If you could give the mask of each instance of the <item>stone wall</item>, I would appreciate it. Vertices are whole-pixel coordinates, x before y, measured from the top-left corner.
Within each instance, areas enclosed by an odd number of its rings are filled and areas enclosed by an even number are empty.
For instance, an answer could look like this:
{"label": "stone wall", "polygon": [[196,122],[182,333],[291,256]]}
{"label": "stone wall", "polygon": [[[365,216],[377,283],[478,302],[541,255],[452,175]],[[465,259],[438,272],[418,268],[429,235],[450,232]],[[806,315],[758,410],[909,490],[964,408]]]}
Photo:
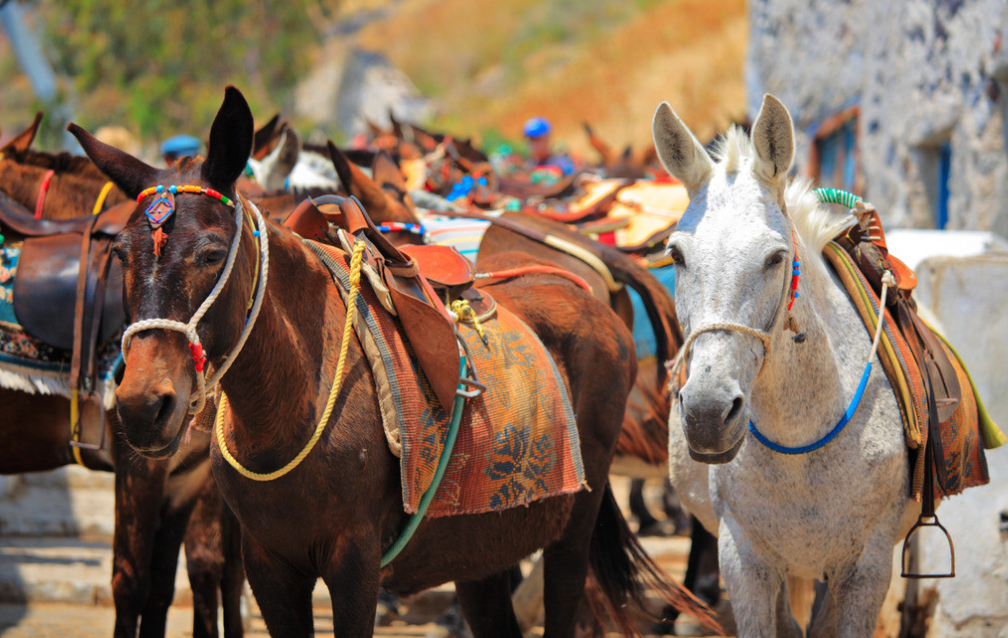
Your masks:
{"label": "stone wall", "polygon": [[852,106],[859,107],[858,145],[866,198],[878,206],[888,226],[934,227],[933,194],[938,147],[947,142],[951,147],[951,162],[948,229],[991,230],[1008,237],[1008,156],[1006,150],[1008,107],[1008,39],[1008,4],[1000,0],[750,0],[751,38],[746,74],[750,116],[755,116],[764,93],[776,94],[791,111],[797,127],[797,169],[808,175],[811,144],[824,119]]}

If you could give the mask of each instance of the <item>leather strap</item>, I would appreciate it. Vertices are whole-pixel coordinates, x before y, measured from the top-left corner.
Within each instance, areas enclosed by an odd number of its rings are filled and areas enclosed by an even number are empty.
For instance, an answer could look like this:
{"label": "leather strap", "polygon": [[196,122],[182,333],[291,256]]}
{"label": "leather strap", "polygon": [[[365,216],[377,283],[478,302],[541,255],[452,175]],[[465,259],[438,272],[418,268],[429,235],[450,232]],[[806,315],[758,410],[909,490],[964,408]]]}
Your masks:
{"label": "leather strap", "polygon": [[54,170],[50,169],[44,175],[42,184],[39,193],[37,197],[35,211],[34,215],[35,219],[41,219],[44,207],[45,200],[52,176],[54,175]]}

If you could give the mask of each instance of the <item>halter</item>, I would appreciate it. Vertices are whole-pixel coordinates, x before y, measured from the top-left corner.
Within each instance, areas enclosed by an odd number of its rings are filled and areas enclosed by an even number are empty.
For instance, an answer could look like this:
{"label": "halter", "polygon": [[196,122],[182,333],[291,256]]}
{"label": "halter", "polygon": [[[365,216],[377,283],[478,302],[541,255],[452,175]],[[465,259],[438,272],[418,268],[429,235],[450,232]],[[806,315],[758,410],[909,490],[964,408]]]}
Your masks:
{"label": "halter", "polygon": [[703,333],[722,330],[739,332],[750,335],[760,341],[764,349],[764,355],[760,370],[757,375],[758,380],[761,376],[771,355],[772,334],[777,325],[781,309],[784,305],[784,300],[787,299],[787,313],[791,311],[795,300],[799,297],[798,288],[800,273],[800,262],[794,229],[792,224],[792,239],[793,253],[791,278],[785,278],[780,298],[774,308],[774,313],[770,320],[766,329],[762,330],[734,322],[712,322],[692,331],[685,341],[670,369],[670,373],[674,376],[684,364],[694,340]]}
{"label": "halter", "polygon": [[[251,295],[245,325],[235,346],[208,380],[205,376],[205,357],[197,329],[199,322],[220,294],[228,280],[237,256],[243,229],[243,220],[248,214],[244,209],[240,197],[232,200],[212,189],[207,189],[196,186],[159,186],[145,189],[138,197],[138,202],[152,194],[193,193],[211,197],[235,209],[236,230],[223,271],[211,292],[187,323],[163,318],[147,319],[132,323],[126,330],[122,339],[122,357],[126,360],[130,339],[138,332],[151,329],[161,329],[178,331],[186,335],[193,358],[197,375],[198,390],[191,395],[189,413],[198,413],[204,409],[208,388],[212,390],[230,367],[243,347],[256,321],[265,293],[268,275],[269,245],[266,222],[254,203],[248,202],[255,220],[257,230],[252,233],[258,240],[260,250],[257,256],[258,281]],[[164,199],[159,198],[148,209],[148,221],[152,226],[156,223],[155,234],[174,211],[174,206],[162,217],[158,216],[160,209],[153,211],[156,219],[152,219],[151,209]]]}
{"label": "halter", "polygon": [[[717,322],[705,325],[691,332],[670,368],[670,375],[674,378],[684,364],[690,347],[697,336],[705,332],[720,330],[741,332],[752,336],[760,340],[764,348],[764,358],[757,379],[761,376],[771,355],[772,334],[776,327],[784,299],[790,290],[790,298],[787,304],[787,313],[791,311],[795,300],[799,297],[798,288],[800,272],[800,263],[793,221],[791,227],[793,249],[792,272],[789,285],[786,277],[780,301],[776,305],[773,315],[766,330],[760,330],[734,322]],[[825,435],[815,442],[803,446],[791,447],[781,445],[769,439],[759,431],[754,422],[750,420],[748,429],[755,439],[768,448],[781,454],[796,455],[808,453],[823,447],[839,434],[853,416],[859,406],[871,372],[872,362],[878,347],[884,321],[884,311],[888,287],[895,286],[895,280],[892,274],[886,270],[882,278],[882,289],[879,306],[879,319],[866,366],[856,391],[847,409],[835,426]],[[817,190],[816,194],[822,202],[841,203],[831,199]],[[787,210],[782,206],[782,210],[787,218]]]}

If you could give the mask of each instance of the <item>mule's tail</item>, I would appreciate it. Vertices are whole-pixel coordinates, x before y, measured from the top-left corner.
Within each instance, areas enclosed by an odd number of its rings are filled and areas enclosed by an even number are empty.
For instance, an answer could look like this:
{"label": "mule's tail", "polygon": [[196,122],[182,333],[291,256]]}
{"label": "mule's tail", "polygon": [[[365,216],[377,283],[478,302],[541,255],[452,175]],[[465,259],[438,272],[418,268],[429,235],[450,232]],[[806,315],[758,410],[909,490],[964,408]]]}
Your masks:
{"label": "mule's tail", "polygon": [[665,602],[681,612],[692,614],[713,631],[721,635],[725,635],[712,610],[669,576],[647,553],[629,527],[620,510],[610,487],[607,482],[590,547],[590,565],[603,596],[603,604],[610,617],[626,636],[640,636],[634,621],[634,608],[651,616],[645,598],[646,589],[651,589]]}
{"label": "mule's tail", "polygon": [[649,318],[656,341],[656,357],[658,364],[658,375],[659,389],[664,389],[667,375],[664,363],[674,358],[683,343],[683,336],[678,321],[673,298],[668,289],[643,266],[629,256],[616,249],[606,245],[595,243],[593,247],[603,262],[611,272],[615,280],[628,286],[639,295]]}

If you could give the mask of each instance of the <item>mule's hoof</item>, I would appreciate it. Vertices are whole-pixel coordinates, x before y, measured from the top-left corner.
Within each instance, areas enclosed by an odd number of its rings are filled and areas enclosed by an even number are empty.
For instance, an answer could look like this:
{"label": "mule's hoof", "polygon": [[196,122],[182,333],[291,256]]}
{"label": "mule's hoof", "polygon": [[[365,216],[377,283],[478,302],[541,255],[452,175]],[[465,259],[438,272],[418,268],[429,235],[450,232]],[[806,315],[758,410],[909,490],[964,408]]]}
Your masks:
{"label": "mule's hoof", "polygon": [[472,633],[464,619],[460,607],[456,601],[437,619],[436,625],[425,634],[425,638],[473,638]]}
{"label": "mule's hoof", "polygon": [[375,614],[375,627],[387,626],[399,618],[399,598],[393,593],[383,589],[380,592]]}
{"label": "mule's hoof", "polygon": [[389,607],[379,604],[376,609],[375,620],[375,627],[383,627],[391,625],[396,620],[400,617],[397,609]]}

